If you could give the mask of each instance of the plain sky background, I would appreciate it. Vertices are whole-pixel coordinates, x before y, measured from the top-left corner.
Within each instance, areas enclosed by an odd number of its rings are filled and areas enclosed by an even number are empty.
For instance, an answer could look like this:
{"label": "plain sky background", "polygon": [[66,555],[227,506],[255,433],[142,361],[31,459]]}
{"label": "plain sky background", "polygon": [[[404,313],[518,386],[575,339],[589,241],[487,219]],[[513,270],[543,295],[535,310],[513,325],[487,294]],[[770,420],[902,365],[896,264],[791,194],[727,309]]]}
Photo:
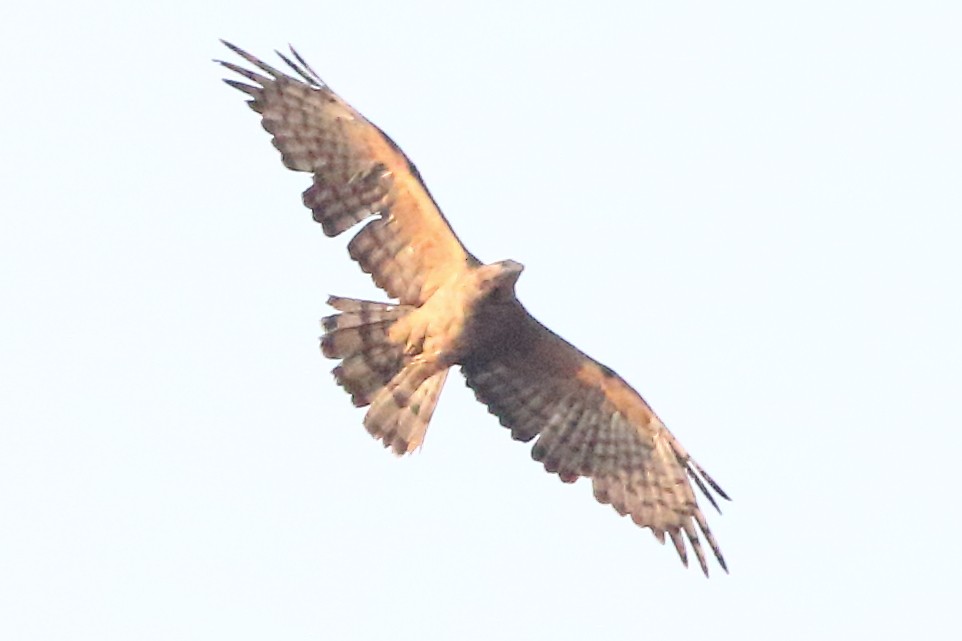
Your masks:
{"label": "plain sky background", "polygon": [[[962,7],[956,2],[726,2],[518,3],[316,2],[9,2],[0,11],[2,76],[0,170],[0,639],[299,639],[956,639],[962,563],[959,546],[960,303],[962,180]],[[317,348],[328,293],[383,299],[343,250],[347,239],[327,240],[299,201],[309,177],[286,171],[242,95],[221,83],[222,36],[273,62],[272,50],[293,43],[331,86],[392,136],[413,159],[466,246],[485,261],[513,258],[526,264],[518,294],[535,316],[639,388],[689,451],[735,499],[709,518],[732,572],[684,570],[672,550],[593,500],[587,480],[566,487],[531,460],[453,375],[449,380],[420,454],[398,461],[371,440]]]}

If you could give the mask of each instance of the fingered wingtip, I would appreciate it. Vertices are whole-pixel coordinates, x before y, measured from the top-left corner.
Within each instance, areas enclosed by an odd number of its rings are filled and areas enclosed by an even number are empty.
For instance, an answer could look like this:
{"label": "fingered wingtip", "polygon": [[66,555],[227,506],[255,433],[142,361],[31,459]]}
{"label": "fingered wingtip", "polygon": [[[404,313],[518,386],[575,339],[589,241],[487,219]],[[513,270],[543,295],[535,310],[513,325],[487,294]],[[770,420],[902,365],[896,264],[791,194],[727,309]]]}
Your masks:
{"label": "fingered wingtip", "polygon": [[292,44],[288,43],[288,47],[293,58],[288,57],[288,55],[276,49],[275,54],[282,60],[303,79],[306,83],[315,88],[325,88],[326,84],[297,51]]}
{"label": "fingered wingtip", "polygon": [[[260,106],[255,106],[260,96],[260,90],[279,83],[283,84],[299,81],[295,78],[267,63],[230,42],[221,38],[220,42],[256,70],[252,70],[233,63],[216,58],[214,62],[258,85],[258,87],[228,82],[231,86],[252,96],[255,100],[250,102],[255,111],[260,112]],[[293,59],[278,51],[274,51],[307,85],[314,89],[321,90],[330,90],[327,86],[291,45]],[[287,167],[301,169],[288,164]],[[262,75],[258,71],[267,75]]]}
{"label": "fingered wingtip", "polygon": [[220,39],[221,43],[249,63],[272,76],[273,78],[278,79],[286,75],[275,68],[228,41]]}

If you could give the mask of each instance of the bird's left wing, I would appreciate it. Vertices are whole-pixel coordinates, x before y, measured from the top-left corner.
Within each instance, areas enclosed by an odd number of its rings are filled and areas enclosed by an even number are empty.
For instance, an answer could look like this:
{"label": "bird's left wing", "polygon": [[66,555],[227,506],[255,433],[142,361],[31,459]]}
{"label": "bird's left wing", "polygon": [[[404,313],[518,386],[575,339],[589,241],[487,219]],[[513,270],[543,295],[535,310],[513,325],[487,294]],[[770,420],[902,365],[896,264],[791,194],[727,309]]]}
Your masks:
{"label": "bird's left wing", "polygon": [[692,487],[692,480],[717,509],[711,489],[725,499],[729,498],[693,460],[639,394],[611,370],[587,356],[536,321],[516,300],[487,308],[478,324],[487,331],[461,366],[468,385],[516,439],[527,442],[537,437],[531,456],[567,483],[582,477],[591,477],[595,496],[601,503],[610,503],[621,515],[629,515],[637,525],[649,528],[662,543],[667,533],[687,566],[686,536],[707,576],[708,567],[696,527],[701,531],[722,568],[728,570],[721,552],[700,509]]}
{"label": "bird's left wing", "polygon": [[477,263],[458,240],[427,189],[415,167],[391,139],[333,92],[292,48],[293,59],[278,54],[300,78],[291,77],[229,43],[223,43],[262,73],[258,73],[226,61],[221,63],[253,84],[230,80],[224,81],[250,96],[249,106],[261,115],[263,127],[269,131],[286,167],[314,174],[314,183],[304,194],[304,200],[327,235],[334,236],[375,215],[349,243],[349,253],[372,278],[376,284],[403,304],[421,305],[445,280],[458,275]]}

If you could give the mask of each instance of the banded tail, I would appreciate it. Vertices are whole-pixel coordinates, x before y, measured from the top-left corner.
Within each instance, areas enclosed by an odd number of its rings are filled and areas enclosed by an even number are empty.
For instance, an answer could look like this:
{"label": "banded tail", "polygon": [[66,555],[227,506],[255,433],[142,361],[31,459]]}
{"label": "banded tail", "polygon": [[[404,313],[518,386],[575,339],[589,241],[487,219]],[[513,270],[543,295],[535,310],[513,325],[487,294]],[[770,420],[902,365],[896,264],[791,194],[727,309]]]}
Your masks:
{"label": "banded tail", "polygon": [[322,354],[342,361],[333,371],[337,383],[349,393],[355,407],[371,406],[364,419],[364,427],[398,455],[411,452],[422,444],[429,423],[448,372],[448,368],[438,371],[415,357],[404,353],[404,346],[391,341],[389,334],[391,326],[413,310],[411,306],[387,304],[332,296],[327,303],[340,312],[322,319],[324,334],[321,341]]}

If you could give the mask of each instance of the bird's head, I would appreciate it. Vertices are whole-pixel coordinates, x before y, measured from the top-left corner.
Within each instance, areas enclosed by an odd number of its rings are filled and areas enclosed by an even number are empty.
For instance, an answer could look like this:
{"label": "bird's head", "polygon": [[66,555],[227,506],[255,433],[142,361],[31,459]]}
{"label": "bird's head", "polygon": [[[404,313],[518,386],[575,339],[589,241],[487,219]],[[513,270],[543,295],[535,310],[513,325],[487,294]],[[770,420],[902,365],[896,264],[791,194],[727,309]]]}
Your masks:
{"label": "bird's head", "polygon": [[514,297],[514,287],[524,267],[521,263],[513,260],[505,260],[479,267],[480,287],[484,296],[500,300],[507,300]]}

